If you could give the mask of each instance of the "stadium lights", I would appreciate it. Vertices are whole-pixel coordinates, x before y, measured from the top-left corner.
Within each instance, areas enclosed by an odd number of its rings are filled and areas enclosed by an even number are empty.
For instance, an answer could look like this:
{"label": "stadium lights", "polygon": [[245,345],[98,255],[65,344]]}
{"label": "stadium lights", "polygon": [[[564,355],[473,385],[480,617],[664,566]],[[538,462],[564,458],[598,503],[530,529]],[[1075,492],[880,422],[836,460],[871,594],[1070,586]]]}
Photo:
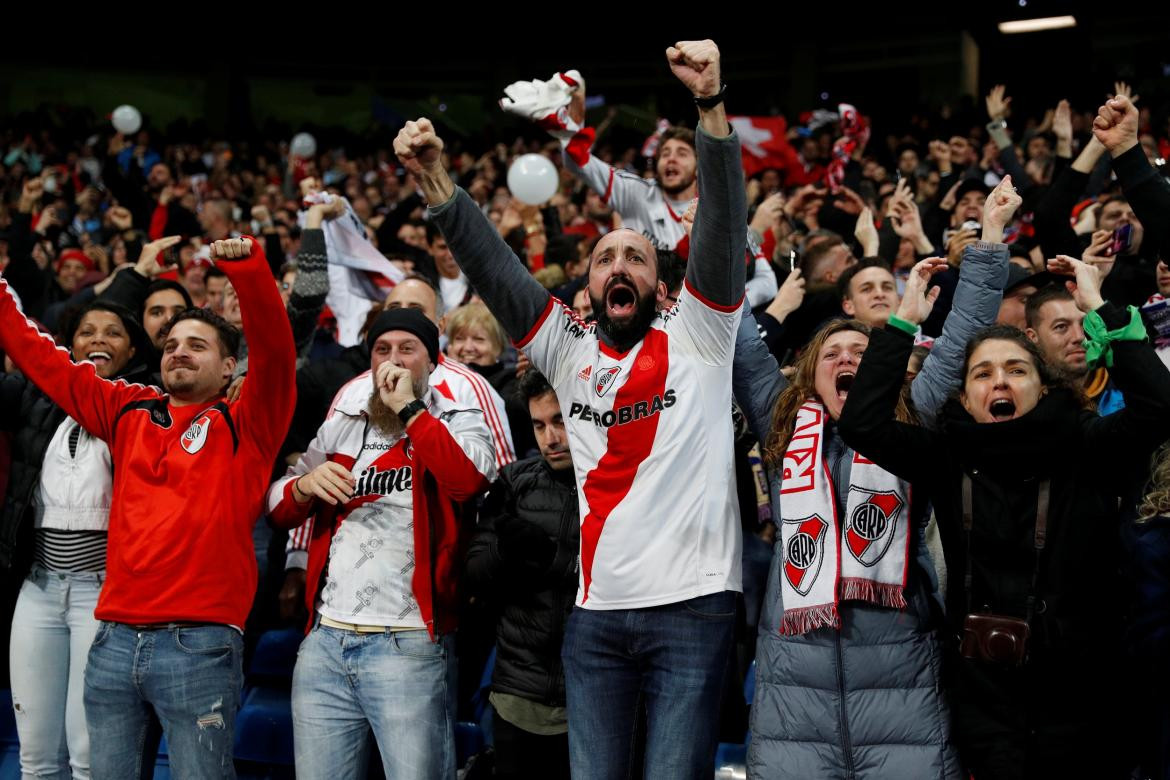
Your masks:
{"label": "stadium lights", "polygon": [[1001,33],[1008,34],[1023,33],[1072,27],[1076,26],[1076,19],[1071,15],[1059,16],[1010,21],[998,23],[998,28]]}

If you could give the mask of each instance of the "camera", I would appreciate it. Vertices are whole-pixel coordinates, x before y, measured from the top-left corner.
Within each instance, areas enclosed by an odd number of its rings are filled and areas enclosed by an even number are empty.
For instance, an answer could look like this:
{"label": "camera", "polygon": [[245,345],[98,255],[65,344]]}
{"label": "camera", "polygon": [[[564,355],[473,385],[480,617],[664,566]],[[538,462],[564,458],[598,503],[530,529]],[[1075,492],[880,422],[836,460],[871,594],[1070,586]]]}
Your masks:
{"label": "camera", "polygon": [[986,613],[972,613],[965,617],[960,648],[960,653],[963,658],[982,661],[1002,666],[1020,667],[1027,661],[1030,630],[1029,624],[1024,619]]}

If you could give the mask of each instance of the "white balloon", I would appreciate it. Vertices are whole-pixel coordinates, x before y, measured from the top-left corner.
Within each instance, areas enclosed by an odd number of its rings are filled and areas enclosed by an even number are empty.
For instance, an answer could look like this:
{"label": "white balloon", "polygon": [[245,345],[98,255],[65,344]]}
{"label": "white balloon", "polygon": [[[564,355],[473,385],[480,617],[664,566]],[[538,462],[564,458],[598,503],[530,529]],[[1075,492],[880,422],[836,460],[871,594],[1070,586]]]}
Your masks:
{"label": "white balloon", "polygon": [[514,197],[529,205],[540,205],[546,202],[555,194],[558,184],[558,174],[554,165],[546,156],[539,154],[525,154],[516,159],[509,169],[507,176],[508,187]]}
{"label": "white balloon", "polygon": [[292,155],[301,158],[310,158],[315,155],[317,146],[315,138],[310,134],[306,132],[299,132],[291,139],[290,150]]}
{"label": "white balloon", "polygon": [[141,128],[142,122],[142,118],[140,112],[134,106],[128,105],[121,105],[114,110],[111,117],[112,123],[115,129],[119,132],[125,134],[132,134],[137,132]]}

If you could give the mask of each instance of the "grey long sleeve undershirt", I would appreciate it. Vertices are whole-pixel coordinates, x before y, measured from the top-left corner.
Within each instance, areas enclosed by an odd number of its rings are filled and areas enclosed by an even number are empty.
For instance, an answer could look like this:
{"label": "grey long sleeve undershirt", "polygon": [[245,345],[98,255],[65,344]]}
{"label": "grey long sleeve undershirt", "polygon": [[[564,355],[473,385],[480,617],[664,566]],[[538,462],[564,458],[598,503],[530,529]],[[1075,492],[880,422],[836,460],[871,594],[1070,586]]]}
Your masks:
{"label": "grey long sleeve undershirt", "polygon": [[[699,294],[713,303],[726,306],[738,303],[744,295],[746,271],[743,259],[746,249],[746,204],[739,142],[735,132],[723,139],[713,138],[700,128],[696,132],[698,173],[702,196],[696,215],[686,279]],[[550,294],[535,280],[463,189],[457,187],[455,193],[447,202],[429,208],[430,214],[446,239],[457,262],[512,339],[520,340],[528,334],[548,305]]]}

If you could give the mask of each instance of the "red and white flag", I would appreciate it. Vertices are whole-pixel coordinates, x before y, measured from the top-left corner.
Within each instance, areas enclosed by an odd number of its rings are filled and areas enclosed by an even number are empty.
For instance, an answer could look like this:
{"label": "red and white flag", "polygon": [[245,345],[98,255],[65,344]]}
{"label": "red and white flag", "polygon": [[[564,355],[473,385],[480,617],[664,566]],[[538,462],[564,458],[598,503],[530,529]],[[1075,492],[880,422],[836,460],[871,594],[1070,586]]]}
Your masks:
{"label": "red and white flag", "polygon": [[816,179],[816,173],[810,173],[796,151],[787,140],[787,122],[783,116],[766,117],[752,116],[729,116],[728,120],[739,136],[745,175],[749,177],[769,168],[780,170],[785,186],[804,185]]}

